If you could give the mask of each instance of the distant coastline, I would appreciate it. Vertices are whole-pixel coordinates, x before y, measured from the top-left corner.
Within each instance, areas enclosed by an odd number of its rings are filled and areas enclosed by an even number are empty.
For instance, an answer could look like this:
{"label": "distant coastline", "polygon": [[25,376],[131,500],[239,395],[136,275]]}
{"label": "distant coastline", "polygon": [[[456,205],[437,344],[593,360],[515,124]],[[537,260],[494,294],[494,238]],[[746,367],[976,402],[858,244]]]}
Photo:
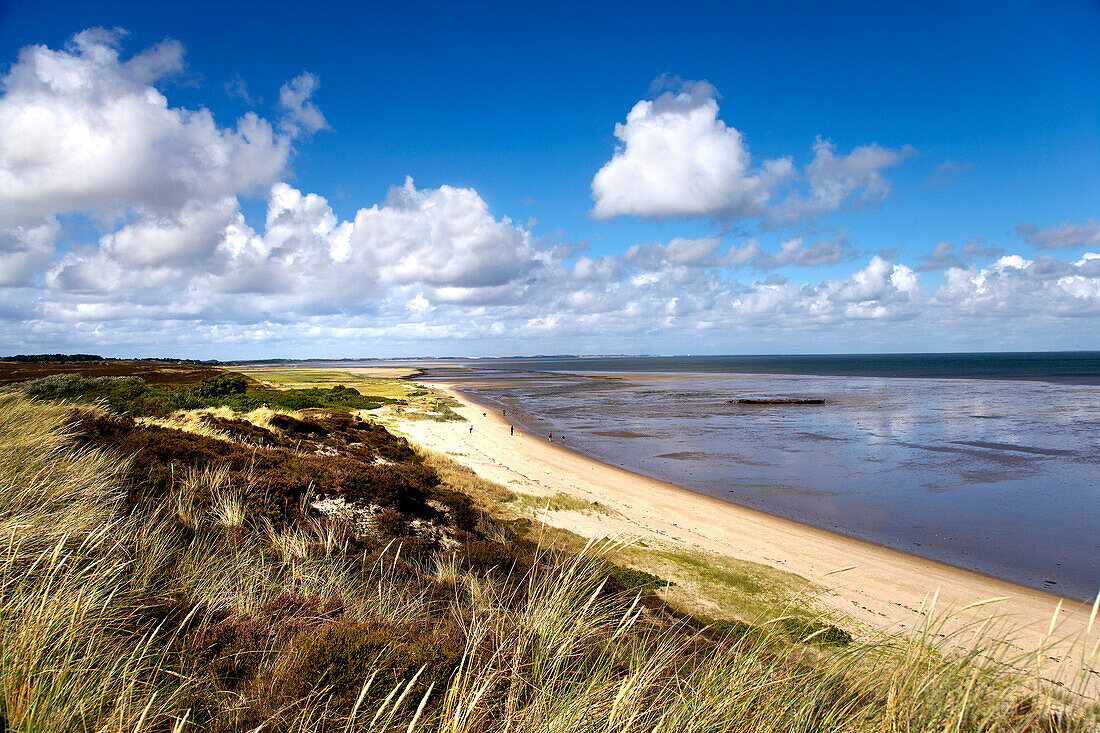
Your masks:
{"label": "distant coastline", "polygon": [[282,365],[302,368],[363,365],[382,366],[389,364],[430,368],[434,371],[475,367],[481,370],[568,372],[591,372],[738,374],[830,376],[860,376],[864,377],[1005,380],[1090,385],[1100,385],[1100,351],[1061,351],[1057,352],[995,352],[780,355],[639,356],[625,355],[470,357],[438,357],[432,358],[259,360],[228,362],[234,365]]}

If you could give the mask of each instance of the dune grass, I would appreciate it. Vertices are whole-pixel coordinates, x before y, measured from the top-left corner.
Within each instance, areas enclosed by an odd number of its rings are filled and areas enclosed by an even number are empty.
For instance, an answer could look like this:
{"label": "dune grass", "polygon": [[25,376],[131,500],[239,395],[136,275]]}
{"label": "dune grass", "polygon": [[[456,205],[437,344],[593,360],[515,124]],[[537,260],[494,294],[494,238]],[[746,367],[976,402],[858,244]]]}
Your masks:
{"label": "dune grass", "polygon": [[[761,564],[667,545],[651,546],[643,542],[634,542],[618,550],[615,563],[624,572],[635,570],[664,580],[661,596],[686,612],[719,621],[761,621],[779,609],[788,609],[802,619],[817,618],[819,614],[813,601],[819,590],[801,576]],[[417,451],[425,462],[438,472],[444,484],[473,498],[479,506],[487,508],[519,535],[568,552],[578,552],[588,540],[572,531],[542,523],[546,512],[573,511],[583,514],[610,516],[615,512],[607,507],[561,493],[547,497],[521,493],[483,478],[470,468],[447,455],[419,447]]]}
{"label": "dune grass", "polygon": [[[645,599],[645,592],[610,592],[605,566],[627,543],[604,539],[569,553],[543,548],[528,570],[473,570],[454,552],[408,561],[399,545],[353,557],[338,526],[309,519],[277,527],[247,514],[246,485],[234,486],[216,466],[182,473],[166,499],[151,505],[126,505],[125,461],[113,454],[72,448],[65,409],[0,394],[0,728],[15,731],[543,731],[1086,731],[1098,725],[1096,709],[1037,693],[1027,678],[989,660],[1008,661],[1009,648],[982,626],[944,637],[933,612],[915,633],[902,637],[871,636],[822,650],[807,637],[793,643],[781,616],[750,628],[705,629]],[[499,543],[515,542],[502,529]]]}
{"label": "dune grass", "polygon": [[518,492],[509,492],[507,496],[502,500],[505,505],[518,513],[536,515],[540,512],[547,511],[555,512],[568,511],[586,514],[597,514],[610,515],[614,511],[600,504],[559,492],[549,496],[543,496]]}

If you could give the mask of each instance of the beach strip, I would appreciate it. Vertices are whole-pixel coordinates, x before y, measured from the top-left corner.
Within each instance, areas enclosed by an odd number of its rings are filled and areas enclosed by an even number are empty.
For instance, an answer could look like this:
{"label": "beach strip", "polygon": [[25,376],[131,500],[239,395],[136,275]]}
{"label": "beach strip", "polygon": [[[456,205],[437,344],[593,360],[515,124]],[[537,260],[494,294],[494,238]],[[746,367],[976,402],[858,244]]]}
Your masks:
{"label": "beach strip", "polygon": [[451,385],[434,381],[422,385],[445,393],[462,405],[455,410],[469,422],[407,421],[398,426],[413,441],[429,449],[453,455],[484,478],[508,486],[522,485],[525,491],[548,495],[560,492],[613,509],[612,515],[595,518],[572,513],[550,513],[546,522],[588,537],[620,534],[767,565],[802,576],[825,591],[818,600],[830,608],[883,632],[906,632],[920,625],[920,610],[934,595],[938,614],[995,598],[1002,599],[958,614],[947,623],[945,631],[992,616],[1013,629],[1014,643],[1023,654],[1047,645],[1050,663],[1055,667],[1066,648],[1051,641],[1081,634],[1089,622],[1090,607],[1081,603],[728,503],[595,460],[509,423],[496,407],[480,404]]}

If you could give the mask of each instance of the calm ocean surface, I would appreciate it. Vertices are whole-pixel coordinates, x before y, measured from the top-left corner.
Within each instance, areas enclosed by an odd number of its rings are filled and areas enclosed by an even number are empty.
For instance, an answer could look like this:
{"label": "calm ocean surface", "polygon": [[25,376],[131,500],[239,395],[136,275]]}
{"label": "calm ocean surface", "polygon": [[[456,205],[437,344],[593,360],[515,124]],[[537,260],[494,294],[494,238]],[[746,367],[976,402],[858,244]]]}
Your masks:
{"label": "calm ocean surface", "polygon": [[[717,357],[642,357],[467,359],[392,362],[424,368],[427,377],[455,383],[473,397],[507,410],[509,419],[541,436],[551,431],[570,448],[610,463],[724,500],[1083,601],[1092,601],[1100,587],[1100,352],[1064,353]],[[743,406],[724,402],[741,397],[823,398],[825,405]]]}

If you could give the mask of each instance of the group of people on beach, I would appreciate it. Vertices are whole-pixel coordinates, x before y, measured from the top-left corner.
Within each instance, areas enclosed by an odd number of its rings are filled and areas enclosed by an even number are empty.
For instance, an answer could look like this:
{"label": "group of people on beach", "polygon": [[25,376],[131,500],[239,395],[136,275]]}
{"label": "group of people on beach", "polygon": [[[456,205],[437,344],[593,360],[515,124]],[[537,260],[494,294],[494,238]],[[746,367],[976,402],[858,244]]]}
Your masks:
{"label": "group of people on beach", "polygon": [[[514,426],[509,424],[509,432],[510,436],[514,436]],[[564,445],[565,439],[563,434],[559,434],[559,439]],[[548,440],[553,441],[553,434],[551,430],[548,434]],[[507,413],[506,408],[502,408],[502,417],[506,417]],[[469,433],[473,433],[474,429],[472,424],[469,427]],[[483,417],[487,417],[487,413],[483,411]]]}

